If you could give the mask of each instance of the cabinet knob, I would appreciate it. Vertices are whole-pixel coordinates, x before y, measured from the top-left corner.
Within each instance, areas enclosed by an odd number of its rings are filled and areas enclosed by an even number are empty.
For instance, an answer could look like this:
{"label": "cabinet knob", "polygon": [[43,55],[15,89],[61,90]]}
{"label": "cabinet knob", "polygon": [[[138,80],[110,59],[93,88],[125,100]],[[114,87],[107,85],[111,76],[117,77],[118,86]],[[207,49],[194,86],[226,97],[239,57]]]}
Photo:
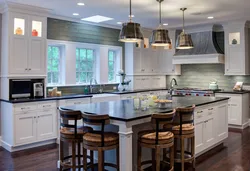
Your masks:
{"label": "cabinet knob", "polygon": [[31,69],[32,68],[27,69],[30,71]]}
{"label": "cabinet knob", "polygon": [[229,69],[226,70],[229,71]]}
{"label": "cabinet knob", "polygon": [[26,68],[25,70],[27,71],[29,69]]}
{"label": "cabinet knob", "polygon": [[174,69],[171,70],[174,71]]}

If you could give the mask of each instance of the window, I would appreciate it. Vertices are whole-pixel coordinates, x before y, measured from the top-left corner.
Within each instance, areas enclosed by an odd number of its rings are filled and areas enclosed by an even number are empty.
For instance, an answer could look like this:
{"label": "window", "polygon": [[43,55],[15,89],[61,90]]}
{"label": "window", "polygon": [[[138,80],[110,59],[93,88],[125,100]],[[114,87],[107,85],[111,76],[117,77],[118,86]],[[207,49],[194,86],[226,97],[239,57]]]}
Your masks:
{"label": "window", "polygon": [[47,71],[47,78],[48,84],[59,84],[60,82],[60,64],[61,48],[58,46],[48,46],[48,50]]}
{"label": "window", "polygon": [[115,82],[116,80],[116,68],[115,70],[116,64],[116,52],[113,50],[109,50],[108,55],[108,82]]}
{"label": "window", "polygon": [[95,51],[92,49],[80,48],[76,48],[76,83],[87,83],[89,82],[91,78],[95,78]]}

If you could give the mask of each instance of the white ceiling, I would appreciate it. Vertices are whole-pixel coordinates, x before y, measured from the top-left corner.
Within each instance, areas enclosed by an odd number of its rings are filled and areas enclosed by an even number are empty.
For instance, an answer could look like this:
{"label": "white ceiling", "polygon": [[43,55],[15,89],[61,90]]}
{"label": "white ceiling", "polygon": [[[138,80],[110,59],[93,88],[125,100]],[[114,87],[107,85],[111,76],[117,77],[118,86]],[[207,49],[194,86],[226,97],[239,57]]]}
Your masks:
{"label": "white ceiling", "polygon": [[[163,23],[167,23],[170,25],[166,27],[177,27],[181,26],[182,20],[182,14],[179,9],[182,7],[186,7],[188,8],[185,14],[186,18],[186,25],[191,25],[209,23],[221,22],[231,20],[241,19],[246,18],[244,19],[250,18],[250,0],[165,0],[162,4]],[[108,17],[114,18],[114,20],[105,22],[102,24],[113,25],[117,26],[118,21],[124,22],[128,20],[129,8],[129,0],[8,0],[10,1],[18,3],[26,4],[52,9],[56,15],[74,18],[77,19],[88,17],[95,15],[102,15]],[[135,16],[134,21],[139,23],[145,28],[154,28],[158,26],[158,3],[154,0],[132,0],[132,12]],[[84,2],[86,6],[77,6],[76,3],[80,1]],[[214,20],[208,20],[207,17],[210,16],[214,16]],[[73,16],[72,13],[76,13],[74,12],[81,14],[78,16]]]}

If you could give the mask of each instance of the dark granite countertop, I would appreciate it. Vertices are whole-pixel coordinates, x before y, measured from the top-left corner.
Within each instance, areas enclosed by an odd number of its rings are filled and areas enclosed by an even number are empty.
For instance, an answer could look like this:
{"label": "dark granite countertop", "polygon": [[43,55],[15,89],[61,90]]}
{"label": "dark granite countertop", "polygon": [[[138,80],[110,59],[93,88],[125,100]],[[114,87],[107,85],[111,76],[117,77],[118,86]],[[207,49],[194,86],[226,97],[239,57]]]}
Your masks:
{"label": "dark granite countertop", "polygon": [[117,91],[105,92],[103,93],[112,94],[118,94],[122,95],[123,94],[138,93],[142,92],[155,91],[168,90],[166,87],[166,89],[162,88],[160,89],[154,89],[140,90],[136,90],[122,91],[123,92]]}
{"label": "dark granite countertop", "polygon": [[227,94],[225,93],[230,94],[243,94],[250,93],[250,91],[243,90],[241,91],[227,90],[222,90],[214,93],[223,93]]}
{"label": "dark granite countertop", "polygon": [[92,95],[85,95],[82,94],[78,95],[70,95],[58,97],[53,97],[41,98],[25,99],[9,100],[0,99],[1,101],[11,103],[20,103],[33,102],[46,101],[59,100],[72,99],[81,98],[85,98],[92,97]]}
{"label": "dark granite countertop", "polygon": [[171,110],[178,107],[188,107],[193,105],[200,106],[204,105],[221,101],[227,100],[230,98],[214,97],[194,97],[188,96],[190,97],[173,97],[173,102],[165,109],[161,109],[154,107],[152,107],[145,111],[139,110],[135,110],[133,106],[133,100],[127,100],[113,101],[97,103],[86,104],[70,106],[64,106],[61,108],[68,110],[79,110],[82,112],[90,113],[95,114],[109,114],[110,118],[115,120],[126,121],[130,121],[143,118],[149,117],[154,113],[160,113],[173,111]]}

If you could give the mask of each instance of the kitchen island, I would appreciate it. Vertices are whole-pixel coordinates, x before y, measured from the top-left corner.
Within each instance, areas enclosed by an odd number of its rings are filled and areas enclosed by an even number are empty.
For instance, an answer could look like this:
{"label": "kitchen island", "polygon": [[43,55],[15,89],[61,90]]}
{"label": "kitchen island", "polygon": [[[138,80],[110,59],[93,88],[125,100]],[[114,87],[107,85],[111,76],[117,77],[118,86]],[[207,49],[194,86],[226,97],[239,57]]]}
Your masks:
{"label": "kitchen island", "polygon": [[190,107],[194,103],[196,107],[194,115],[195,128],[196,156],[197,156],[205,152],[222,143],[227,138],[228,134],[228,98],[208,97],[173,97],[173,102],[168,105],[166,109],[160,109],[156,107],[152,107],[145,111],[139,110],[135,110],[133,106],[133,100],[129,100],[113,101],[98,103],[86,104],[62,107],[62,108],[70,110],[78,110],[84,112],[95,114],[108,114],[111,120],[111,124],[118,126],[120,137],[120,171],[129,171],[136,170],[136,152],[137,132],[144,129],[148,129],[150,120],[153,113],[163,113],[172,111],[174,108],[183,107]]}

